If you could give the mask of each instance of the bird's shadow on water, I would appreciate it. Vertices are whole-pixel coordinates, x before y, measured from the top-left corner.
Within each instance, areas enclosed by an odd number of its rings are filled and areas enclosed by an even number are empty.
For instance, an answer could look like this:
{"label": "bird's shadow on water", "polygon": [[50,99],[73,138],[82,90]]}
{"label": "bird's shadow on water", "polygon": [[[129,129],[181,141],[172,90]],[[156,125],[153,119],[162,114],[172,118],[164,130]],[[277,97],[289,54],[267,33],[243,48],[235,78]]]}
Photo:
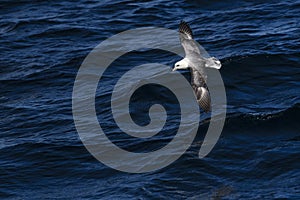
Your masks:
{"label": "bird's shadow on water", "polygon": [[213,192],[211,199],[214,200],[222,200],[224,196],[225,197],[228,196],[234,192],[234,188],[230,186],[226,185],[225,185],[223,186],[222,186],[218,188],[214,191]]}

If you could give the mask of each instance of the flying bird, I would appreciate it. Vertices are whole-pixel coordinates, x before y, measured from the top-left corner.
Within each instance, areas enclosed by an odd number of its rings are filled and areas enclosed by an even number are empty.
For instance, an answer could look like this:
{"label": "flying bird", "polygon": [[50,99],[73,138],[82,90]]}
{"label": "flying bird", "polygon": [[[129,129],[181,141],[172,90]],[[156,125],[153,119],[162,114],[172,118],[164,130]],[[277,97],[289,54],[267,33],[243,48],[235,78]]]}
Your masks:
{"label": "flying bird", "polygon": [[198,103],[202,109],[206,112],[211,112],[211,105],[210,96],[208,88],[206,84],[207,76],[205,72],[205,67],[219,69],[221,68],[221,62],[217,58],[213,57],[205,58],[201,53],[198,45],[193,38],[193,33],[189,25],[185,21],[181,21],[179,27],[179,36],[181,44],[184,49],[185,53],[185,57],[181,60],[175,63],[173,71],[180,69],[190,69],[191,77],[191,85],[193,89]]}

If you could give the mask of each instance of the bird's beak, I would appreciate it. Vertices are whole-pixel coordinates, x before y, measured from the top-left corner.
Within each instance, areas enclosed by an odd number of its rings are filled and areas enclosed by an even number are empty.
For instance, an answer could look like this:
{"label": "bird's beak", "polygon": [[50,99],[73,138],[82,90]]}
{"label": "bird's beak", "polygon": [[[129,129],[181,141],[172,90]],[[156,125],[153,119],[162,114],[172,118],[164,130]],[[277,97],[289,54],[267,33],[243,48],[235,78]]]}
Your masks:
{"label": "bird's beak", "polygon": [[172,70],[172,71],[176,71],[177,69],[175,66]]}

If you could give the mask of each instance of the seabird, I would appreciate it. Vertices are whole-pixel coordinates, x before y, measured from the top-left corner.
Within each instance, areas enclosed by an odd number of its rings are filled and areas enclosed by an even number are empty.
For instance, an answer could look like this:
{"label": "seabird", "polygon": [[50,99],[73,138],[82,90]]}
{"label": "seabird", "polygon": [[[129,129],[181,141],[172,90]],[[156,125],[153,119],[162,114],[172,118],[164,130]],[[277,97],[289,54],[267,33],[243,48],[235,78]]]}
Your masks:
{"label": "seabird", "polygon": [[181,60],[175,63],[173,70],[174,71],[178,69],[190,69],[191,75],[191,85],[193,89],[198,103],[202,109],[206,112],[211,112],[211,107],[210,96],[208,88],[206,84],[207,76],[205,72],[206,67],[218,69],[222,68],[221,67],[221,63],[218,59],[214,57],[206,58],[201,55],[199,48],[197,44],[193,38],[193,33],[190,27],[185,21],[181,21],[179,28],[179,36],[182,47],[183,46],[185,53],[185,57]]}

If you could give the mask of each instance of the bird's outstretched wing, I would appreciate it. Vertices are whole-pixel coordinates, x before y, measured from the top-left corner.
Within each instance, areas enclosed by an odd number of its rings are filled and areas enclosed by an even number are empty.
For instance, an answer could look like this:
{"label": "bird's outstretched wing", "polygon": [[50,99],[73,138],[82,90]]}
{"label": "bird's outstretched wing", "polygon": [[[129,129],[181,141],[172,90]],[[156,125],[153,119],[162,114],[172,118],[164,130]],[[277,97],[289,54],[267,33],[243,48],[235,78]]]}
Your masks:
{"label": "bird's outstretched wing", "polygon": [[193,33],[191,29],[187,23],[183,21],[182,20],[179,26],[179,34],[181,45],[183,46],[185,53],[185,57],[189,59],[190,63],[189,62],[191,74],[191,84],[198,103],[202,109],[206,112],[210,112],[211,110],[211,104],[209,91],[207,86],[205,82],[206,79],[205,66],[207,59],[202,56],[204,56],[208,57],[207,53],[204,49],[200,51],[201,50],[197,43],[194,41],[193,37]]}
{"label": "bird's outstretched wing", "polygon": [[202,109],[206,112],[210,112],[211,110],[211,104],[209,91],[204,79],[201,75],[200,72],[192,68],[190,68],[191,74],[191,85],[193,89],[198,103]]}
{"label": "bird's outstretched wing", "polygon": [[183,46],[185,53],[185,57],[191,59],[200,58],[201,56],[201,54],[199,48],[197,44],[194,40],[193,37],[193,33],[191,29],[188,24],[185,21],[181,21],[179,27],[179,36],[182,47]]}

